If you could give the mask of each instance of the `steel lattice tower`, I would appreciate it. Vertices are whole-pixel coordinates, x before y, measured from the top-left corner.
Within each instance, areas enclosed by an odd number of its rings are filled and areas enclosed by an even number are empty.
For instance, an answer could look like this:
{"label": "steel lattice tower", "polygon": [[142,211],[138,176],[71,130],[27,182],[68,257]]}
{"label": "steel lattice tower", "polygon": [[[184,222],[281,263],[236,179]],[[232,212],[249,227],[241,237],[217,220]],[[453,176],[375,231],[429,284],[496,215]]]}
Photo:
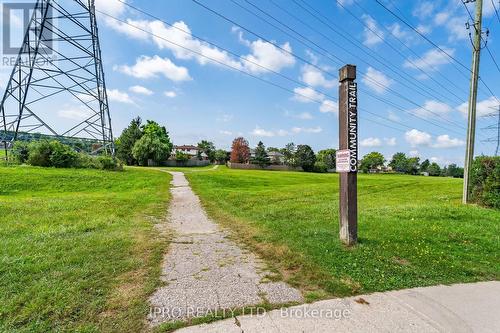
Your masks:
{"label": "steel lattice tower", "polygon": [[53,135],[59,138],[74,138],[91,139],[93,152],[104,151],[109,154],[114,154],[112,129],[99,42],[94,0],[37,0],[11,75],[1,102],[0,143],[5,144],[5,149],[23,133],[41,133]]}

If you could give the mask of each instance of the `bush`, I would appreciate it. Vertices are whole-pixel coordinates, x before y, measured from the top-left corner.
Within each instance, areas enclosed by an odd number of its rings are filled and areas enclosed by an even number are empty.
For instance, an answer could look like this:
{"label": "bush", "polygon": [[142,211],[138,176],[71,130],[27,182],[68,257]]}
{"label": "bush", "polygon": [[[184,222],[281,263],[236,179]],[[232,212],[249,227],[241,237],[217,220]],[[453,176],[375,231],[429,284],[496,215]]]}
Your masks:
{"label": "bush", "polygon": [[321,161],[317,161],[314,165],[313,172],[320,173],[324,173],[328,172],[328,168],[327,164]]}
{"label": "bush", "polygon": [[478,157],[474,160],[471,172],[471,183],[472,199],[479,204],[489,207],[500,209],[500,157],[491,157],[481,156],[483,157]]}
{"label": "bush", "polygon": [[50,159],[51,165],[57,168],[66,168],[75,167],[77,162],[78,157],[78,153],[75,152],[72,148],[57,141],[51,141],[50,144],[51,150]]}
{"label": "bush", "polygon": [[121,162],[117,159],[110,156],[98,156],[96,159],[98,168],[102,170],[118,171],[122,171],[123,170],[123,166]]}
{"label": "bush", "polygon": [[29,143],[28,148],[29,151],[28,156],[27,163],[34,166],[48,167],[52,166],[52,162],[51,162],[50,158],[52,151],[51,143],[47,140],[42,140],[38,141],[34,141]]}
{"label": "bush", "polygon": [[23,154],[27,155],[26,162],[31,165],[45,167],[70,168],[82,168],[108,170],[123,170],[123,165],[118,159],[108,156],[101,156],[95,157],[82,153],[77,153],[69,146],[57,141],[40,140],[42,141],[33,141],[26,146],[27,152],[25,152],[23,146],[19,144],[19,154]]}
{"label": "bush", "polygon": [[27,162],[29,155],[29,153],[28,142],[24,141],[16,141],[13,146],[11,152],[11,153],[16,160],[18,162],[22,164]]}

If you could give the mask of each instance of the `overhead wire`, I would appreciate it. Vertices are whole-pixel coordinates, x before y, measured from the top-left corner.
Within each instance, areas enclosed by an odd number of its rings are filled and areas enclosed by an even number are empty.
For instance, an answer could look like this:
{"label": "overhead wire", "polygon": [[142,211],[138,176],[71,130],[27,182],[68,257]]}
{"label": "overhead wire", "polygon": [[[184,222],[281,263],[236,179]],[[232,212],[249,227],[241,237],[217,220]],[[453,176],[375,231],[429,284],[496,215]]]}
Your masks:
{"label": "overhead wire", "polygon": [[[178,43],[172,41],[164,37],[154,33],[141,27],[96,9],[96,11],[119,22],[127,25],[158,38],[192,53],[196,54],[209,60],[234,70],[275,87],[306,99],[321,105],[323,101],[304,95],[278,84],[248,72],[240,69],[196,51],[186,47]],[[384,120],[392,122],[400,126],[413,129],[414,128],[395,120],[386,118],[368,110],[359,109]],[[146,12],[141,10],[142,13],[150,16],[151,17],[155,17],[155,16]],[[380,124],[380,123],[367,118],[367,120]],[[283,77],[293,81],[295,80],[287,77],[283,75]],[[386,127],[395,128],[385,124]],[[397,129],[401,132],[405,130]],[[137,8],[133,6],[130,8]],[[337,102],[335,99],[333,102]],[[324,95],[329,97],[328,95]]]}

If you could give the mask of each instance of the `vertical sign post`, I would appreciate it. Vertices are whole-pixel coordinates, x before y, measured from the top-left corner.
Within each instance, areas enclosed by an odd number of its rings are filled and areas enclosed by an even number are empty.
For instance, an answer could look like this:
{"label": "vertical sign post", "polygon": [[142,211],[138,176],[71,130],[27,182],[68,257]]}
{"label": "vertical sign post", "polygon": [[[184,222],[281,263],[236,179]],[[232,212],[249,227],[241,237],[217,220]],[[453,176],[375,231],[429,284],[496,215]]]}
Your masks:
{"label": "vertical sign post", "polygon": [[346,65],[339,70],[339,150],[337,153],[337,171],[340,175],[339,211],[340,223],[340,240],[347,245],[354,245],[357,241],[357,181],[358,159],[358,114],[357,110],[358,102],[356,76],[356,66],[352,65]]}

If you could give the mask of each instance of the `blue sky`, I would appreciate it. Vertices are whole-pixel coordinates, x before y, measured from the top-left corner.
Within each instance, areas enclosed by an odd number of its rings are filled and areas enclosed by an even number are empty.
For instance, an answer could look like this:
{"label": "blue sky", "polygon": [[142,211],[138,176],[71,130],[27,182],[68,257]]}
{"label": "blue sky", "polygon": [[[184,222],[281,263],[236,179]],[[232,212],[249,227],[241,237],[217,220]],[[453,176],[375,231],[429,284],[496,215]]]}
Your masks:
{"label": "blue sky", "polygon": [[[280,0],[269,1],[259,0],[221,0],[201,1],[207,6],[256,33],[259,37],[215,15],[190,0],[149,1],[143,0],[126,0],[131,4],[171,24],[174,28],[132,9],[116,0],[97,0],[97,9],[129,23],[129,25],[98,12],[101,45],[115,136],[136,116],[157,121],[166,126],[175,144],[193,144],[203,139],[211,140],[219,147],[228,149],[235,136],[245,136],[253,147],[260,139],[268,146],[283,146],[287,143],[308,144],[316,150],[338,146],[337,94],[337,72],[342,64],[350,63],[358,65],[361,155],[377,149],[389,159],[392,154],[399,151],[425,158],[430,158],[442,165],[452,163],[463,164],[466,119],[464,109],[468,96],[469,75],[467,71],[402,23],[373,0],[330,0],[307,2],[323,16],[314,17],[298,5],[302,1]],[[406,20],[461,63],[470,66],[471,45],[466,27],[467,13],[460,0],[414,1],[382,0],[384,4]],[[496,40],[500,32],[500,25],[490,0],[485,0],[483,25],[490,30],[488,46],[500,62],[500,48]],[[498,81],[499,72],[486,51],[482,53],[481,76],[496,96],[500,96]],[[493,154],[495,146],[479,141],[495,134],[480,129],[494,123],[494,118],[479,118],[476,153]],[[492,112],[498,101],[482,84],[478,96],[480,115]],[[193,50],[239,70],[234,70],[182,48]],[[234,56],[195,37],[210,41],[242,57]],[[255,77],[283,86],[287,91],[265,83]],[[236,3],[256,13],[258,17],[239,7]],[[265,18],[283,32],[258,18]],[[72,108],[66,115],[79,116]],[[9,69],[3,66],[2,81]],[[250,3],[264,11],[259,13]],[[468,5],[473,15],[473,5]],[[250,73],[254,78],[240,72]]]}

